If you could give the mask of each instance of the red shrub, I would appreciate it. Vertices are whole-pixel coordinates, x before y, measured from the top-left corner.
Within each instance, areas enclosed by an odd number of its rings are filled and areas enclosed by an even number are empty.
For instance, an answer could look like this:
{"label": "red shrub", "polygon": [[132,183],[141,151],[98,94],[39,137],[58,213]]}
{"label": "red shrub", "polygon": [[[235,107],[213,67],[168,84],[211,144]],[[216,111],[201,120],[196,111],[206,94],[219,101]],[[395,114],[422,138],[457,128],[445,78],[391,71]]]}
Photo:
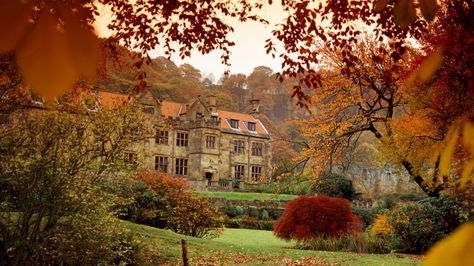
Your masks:
{"label": "red shrub", "polygon": [[282,216],[275,227],[274,235],[280,238],[288,240],[292,239],[299,240],[308,240],[320,236],[325,236],[330,237],[361,230],[360,221],[357,216],[353,215],[348,201],[344,199],[336,198],[321,195],[319,196],[301,196],[293,200],[288,203]]}

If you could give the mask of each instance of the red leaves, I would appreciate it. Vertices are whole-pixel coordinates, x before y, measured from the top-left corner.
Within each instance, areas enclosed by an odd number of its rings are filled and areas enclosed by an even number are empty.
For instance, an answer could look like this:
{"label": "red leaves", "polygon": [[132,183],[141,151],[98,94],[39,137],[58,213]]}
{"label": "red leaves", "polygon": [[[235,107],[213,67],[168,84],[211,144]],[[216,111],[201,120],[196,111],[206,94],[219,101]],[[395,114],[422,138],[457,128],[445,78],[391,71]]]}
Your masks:
{"label": "red leaves", "polygon": [[275,226],[274,234],[278,237],[288,240],[293,239],[301,241],[308,240],[318,236],[326,236],[330,237],[361,230],[360,221],[352,213],[348,201],[343,199],[327,197],[328,196],[301,196],[291,201],[290,201],[286,207],[282,217]]}

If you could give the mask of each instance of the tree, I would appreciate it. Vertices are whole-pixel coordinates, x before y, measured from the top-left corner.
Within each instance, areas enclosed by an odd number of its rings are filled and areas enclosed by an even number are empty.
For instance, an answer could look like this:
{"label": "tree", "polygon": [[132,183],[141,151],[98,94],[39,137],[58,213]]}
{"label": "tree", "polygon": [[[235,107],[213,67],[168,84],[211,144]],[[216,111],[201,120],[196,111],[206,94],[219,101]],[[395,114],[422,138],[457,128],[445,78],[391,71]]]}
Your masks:
{"label": "tree", "polygon": [[248,105],[247,84],[247,77],[243,74],[230,74],[232,75],[222,77],[219,82],[222,89],[228,91],[233,97],[235,102],[237,102],[239,107],[239,111],[245,111]]}
{"label": "tree", "polygon": [[342,175],[326,172],[319,177],[319,178],[316,182],[313,188],[315,193],[320,194],[326,195],[332,197],[337,197],[346,199],[350,201],[356,197],[356,193],[353,185],[351,180]]}
{"label": "tree", "polygon": [[[326,46],[320,46],[317,52],[325,60],[325,64],[320,71],[321,75],[321,86],[310,99],[315,107],[314,113],[311,119],[302,121],[304,135],[310,139],[310,148],[303,151],[302,156],[313,158],[318,171],[332,170],[333,162],[341,162],[345,154],[355,147],[362,134],[367,132],[371,134],[382,143],[390,147],[392,152],[398,150],[396,161],[403,165],[421,188],[428,194],[435,195],[439,194],[439,189],[430,187],[427,181],[415,167],[420,169],[425,161],[415,161],[411,154],[416,153],[426,158],[429,151],[421,145],[417,146],[417,150],[410,151],[410,146],[397,139],[402,132],[395,132],[393,120],[407,114],[402,107],[406,108],[403,90],[403,66],[411,61],[407,52],[403,58],[395,60],[391,57],[389,47],[382,46],[366,37],[366,41],[354,47],[356,59],[353,63],[349,73],[344,73],[345,67],[342,54]],[[416,121],[417,116],[408,114],[412,123]]]}
{"label": "tree", "polygon": [[125,105],[112,109],[103,108],[95,112],[86,112],[82,105],[75,107],[63,106],[64,110],[46,110],[28,109],[12,114],[12,122],[1,126],[0,131],[0,175],[2,179],[1,187],[0,236],[1,256],[8,264],[15,265],[25,264],[39,245],[53,236],[59,226],[68,227],[68,221],[72,223],[76,220],[71,218],[91,213],[89,219],[94,219],[95,210],[88,203],[96,202],[86,197],[100,197],[99,185],[104,178],[114,175],[120,167],[124,170],[123,151],[148,133],[148,125],[144,121],[144,115],[137,106]]}

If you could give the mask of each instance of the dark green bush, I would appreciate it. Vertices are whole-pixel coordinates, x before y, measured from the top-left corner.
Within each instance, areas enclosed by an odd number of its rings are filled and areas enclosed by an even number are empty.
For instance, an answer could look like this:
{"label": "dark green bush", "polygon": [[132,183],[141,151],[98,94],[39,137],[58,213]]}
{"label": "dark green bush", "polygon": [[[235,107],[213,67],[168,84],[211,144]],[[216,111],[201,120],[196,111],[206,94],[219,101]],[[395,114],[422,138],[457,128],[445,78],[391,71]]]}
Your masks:
{"label": "dark green bush", "polygon": [[351,205],[351,209],[354,214],[360,217],[361,220],[365,229],[367,229],[372,223],[374,216],[370,211],[364,208],[359,207],[354,205]]}
{"label": "dark green bush", "polygon": [[253,229],[260,230],[273,230],[274,225],[273,222],[269,221],[264,221],[258,220],[258,218],[245,215],[240,219],[240,224],[241,228]]}
{"label": "dark green bush", "polygon": [[263,221],[268,221],[269,219],[269,215],[268,211],[264,209],[261,213],[261,215],[260,219]]}
{"label": "dark green bush", "polygon": [[314,184],[313,189],[314,193],[326,195],[332,197],[344,198],[348,200],[352,200],[356,198],[356,193],[353,184],[351,180],[342,175],[337,174],[333,173],[325,172],[319,177],[319,180]]}
{"label": "dark green bush", "polygon": [[393,229],[392,247],[403,252],[414,253],[422,253],[429,249],[433,244],[444,237],[451,232],[458,226],[469,219],[467,210],[464,210],[461,203],[454,198],[446,196],[442,196],[439,198],[430,198],[414,203],[406,203],[395,208],[390,214],[390,223]]}
{"label": "dark green bush", "polygon": [[240,216],[244,214],[244,209],[240,206],[225,206],[222,211],[226,215],[230,218],[234,218]]}
{"label": "dark green bush", "polygon": [[284,211],[284,208],[276,207],[278,208],[267,208],[269,215],[272,220],[278,220],[282,215]]}
{"label": "dark green bush", "polygon": [[253,206],[249,206],[248,211],[248,216],[254,217],[256,218],[260,217],[260,211],[258,207]]}

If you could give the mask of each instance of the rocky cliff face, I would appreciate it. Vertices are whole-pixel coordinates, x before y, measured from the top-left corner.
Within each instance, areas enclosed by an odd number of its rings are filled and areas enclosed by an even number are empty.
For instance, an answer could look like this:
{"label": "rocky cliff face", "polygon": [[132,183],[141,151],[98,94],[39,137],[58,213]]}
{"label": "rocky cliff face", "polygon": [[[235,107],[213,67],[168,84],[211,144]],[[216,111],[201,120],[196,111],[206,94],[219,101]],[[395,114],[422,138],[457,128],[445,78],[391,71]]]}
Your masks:
{"label": "rocky cliff face", "polygon": [[347,170],[345,174],[347,176],[353,181],[356,191],[362,193],[363,197],[378,197],[384,194],[399,193],[412,193],[421,192],[421,191],[415,182],[411,180],[409,175],[401,169],[399,170],[392,166],[387,165],[383,167],[372,167],[358,166],[354,165]]}

